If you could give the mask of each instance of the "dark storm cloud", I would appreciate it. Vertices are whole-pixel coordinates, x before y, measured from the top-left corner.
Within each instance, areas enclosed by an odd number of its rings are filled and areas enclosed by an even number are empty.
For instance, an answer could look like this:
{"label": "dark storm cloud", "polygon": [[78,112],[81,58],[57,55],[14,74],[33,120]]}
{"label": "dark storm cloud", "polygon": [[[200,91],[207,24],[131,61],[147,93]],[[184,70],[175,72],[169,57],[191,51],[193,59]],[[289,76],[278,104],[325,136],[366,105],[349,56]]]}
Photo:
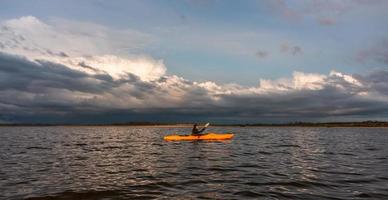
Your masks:
{"label": "dark storm cloud", "polygon": [[67,114],[74,115],[74,113],[86,111],[92,113],[99,112],[103,113],[113,111],[118,109],[125,110],[135,109],[133,107],[125,108],[118,106],[119,101],[130,102],[129,98],[142,101],[150,100],[157,101],[159,93],[163,94],[155,83],[142,81],[139,77],[129,73],[120,79],[113,79],[109,74],[97,74],[93,75],[78,71],[63,65],[42,60],[31,61],[23,57],[0,53],[0,109],[3,115],[6,113],[14,115],[21,115],[35,113],[39,119],[39,114]]}
{"label": "dark storm cloud", "polygon": [[74,70],[62,65],[40,60],[33,62],[21,57],[0,54],[0,109],[3,115],[6,113],[14,115],[34,114],[34,117],[41,117],[38,115],[53,114],[63,114],[85,110],[96,110],[92,104],[93,96],[87,99],[79,100],[83,96],[76,93],[91,95],[96,95],[101,94],[111,89],[119,86],[120,84],[115,82],[107,75],[90,75]]}
{"label": "dark storm cloud", "polygon": [[379,70],[364,76],[359,76],[357,77],[368,85],[368,90],[373,91],[380,94],[388,95],[388,71]]}
{"label": "dark storm cloud", "polygon": [[[387,103],[376,104],[376,102],[371,106],[371,102],[334,88],[329,87],[322,90],[314,91],[304,91],[294,92],[287,94],[276,94],[263,97],[257,97],[253,96],[244,98],[232,96],[226,97],[226,100],[231,102],[232,105],[236,105],[244,103],[246,105],[244,110],[234,110],[242,115],[253,117],[266,118],[270,117],[275,118],[280,117],[282,118],[297,119],[304,117],[310,117],[314,118],[335,116],[354,115],[364,115],[369,109],[373,109],[371,112],[378,115],[383,113],[387,114]],[[376,112],[377,109],[372,108],[380,108],[379,113]]]}
{"label": "dark storm cloud", "polygon": [[[53,89],[51,88],[65,89],[71,91],[90,92],[99,93],[113,86],[113,81],[109,82],[107,76],[90,76],[82,72],[73,70],[65,66],[58,64],[41,60],[37,60],[33,62],[21,57],[8,55],[0,53],[0,70],[1,74],[0,85],[0,89],[4,90],[8,90],[12,89],[26,91],[36,93],[44,92],[45,89]],[[103,83],[98,84],[94,84],[98,81]]]}
{"label": "dark storm cloud", "polygon": [[[272,89],[266,89],[262,87],[249,88],[241,86],[216,85],[191,82],[175,76],[165,76],[153,81],[143,81],[138,77],[129,73],[124,77],[116,79],[105,73],[90,74],[72,69],[67,66],[41,60],[31,61],[25,58],[7,54],[0,54],[0,121],[26,122],[75,123],[104,123],[146,120],[151,121],[181,121],[198,120],[241,121],[283,121],[314,120],[329,118],[335,118],[358,117],[364,119],[371,117],[388,118],[388,71],[378,71],[363,75],[346,76],[337,72],[318,80],[312,90],[310,85],[295,86],[291,83],[272,83]],[[310,76],[304,75],[293,79],[293,81],[309,80]],[[262,92],[252,92],[258,89]],[[284,88],[280,90],[275,87]]]}

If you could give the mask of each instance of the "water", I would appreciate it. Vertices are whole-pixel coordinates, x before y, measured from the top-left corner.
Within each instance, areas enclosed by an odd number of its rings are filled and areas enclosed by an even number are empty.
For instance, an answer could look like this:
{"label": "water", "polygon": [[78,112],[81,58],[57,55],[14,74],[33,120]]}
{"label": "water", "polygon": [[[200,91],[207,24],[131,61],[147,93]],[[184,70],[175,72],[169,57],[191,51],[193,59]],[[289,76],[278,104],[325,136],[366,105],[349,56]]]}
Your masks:
{"label": "water", "polygon": [[226,127],[210,128],[214,131],[235,133],[235,137],[232,141],[218,142],[166,142],[161,138],[168,133],[190,131],[186,128],[145,128],[123,127],[0,127],[0,199],[222,199],[367,199],[388,199],[388,129],[380,128],[236,128]]}

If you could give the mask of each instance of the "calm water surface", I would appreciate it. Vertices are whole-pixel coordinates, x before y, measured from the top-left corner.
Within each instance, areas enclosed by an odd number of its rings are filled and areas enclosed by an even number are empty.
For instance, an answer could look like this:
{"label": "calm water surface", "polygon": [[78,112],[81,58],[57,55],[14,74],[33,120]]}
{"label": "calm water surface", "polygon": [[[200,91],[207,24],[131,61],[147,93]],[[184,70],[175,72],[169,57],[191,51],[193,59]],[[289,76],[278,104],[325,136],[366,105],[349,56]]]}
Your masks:
{"label": "calm water surface", "polygon": [[210,128],[211,131],[236,133],[232,141],[218,142],[164,142],[162,137],[173,132],[185,133],[191,129],[180,128],[91,127],[0,127],[0,199],[251,199],[388,199],[388,129],[380,128],[232,128],[228,127]]}

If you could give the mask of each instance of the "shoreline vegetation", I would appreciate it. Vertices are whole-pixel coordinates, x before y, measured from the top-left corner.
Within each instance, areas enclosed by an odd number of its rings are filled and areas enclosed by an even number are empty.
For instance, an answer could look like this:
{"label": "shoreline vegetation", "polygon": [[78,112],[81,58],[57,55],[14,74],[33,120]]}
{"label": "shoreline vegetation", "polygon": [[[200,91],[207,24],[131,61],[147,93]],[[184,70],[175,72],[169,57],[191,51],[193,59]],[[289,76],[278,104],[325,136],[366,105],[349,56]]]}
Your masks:
{"label": "shoreline vegetation", "polygon": [[[363,121],[361,122],[303,122],[281,123],[243,123],[229,124],[215,123],[210,126],[217,127],[388,127],[388,122],[380,121]],[[143,122],[128,122],[124,123],[118,123],[96,124],[61,124],[39,123],[6,123],[0,124],[0,127],[11,126],[117,126],[152,127],[163,127],[167,128],[178,127],[192,127],[192,123],[165,123]]]}

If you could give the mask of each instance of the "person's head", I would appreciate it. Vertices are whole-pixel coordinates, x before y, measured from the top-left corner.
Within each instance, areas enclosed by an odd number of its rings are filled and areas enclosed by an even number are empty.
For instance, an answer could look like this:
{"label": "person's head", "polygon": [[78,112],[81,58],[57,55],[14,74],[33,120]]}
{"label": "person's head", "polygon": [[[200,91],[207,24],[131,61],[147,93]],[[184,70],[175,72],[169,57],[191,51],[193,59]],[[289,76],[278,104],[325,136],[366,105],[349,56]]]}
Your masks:
{"label": "person's head", "polygon": [[197,127],[198,126],[196,122],[193,127]]}

